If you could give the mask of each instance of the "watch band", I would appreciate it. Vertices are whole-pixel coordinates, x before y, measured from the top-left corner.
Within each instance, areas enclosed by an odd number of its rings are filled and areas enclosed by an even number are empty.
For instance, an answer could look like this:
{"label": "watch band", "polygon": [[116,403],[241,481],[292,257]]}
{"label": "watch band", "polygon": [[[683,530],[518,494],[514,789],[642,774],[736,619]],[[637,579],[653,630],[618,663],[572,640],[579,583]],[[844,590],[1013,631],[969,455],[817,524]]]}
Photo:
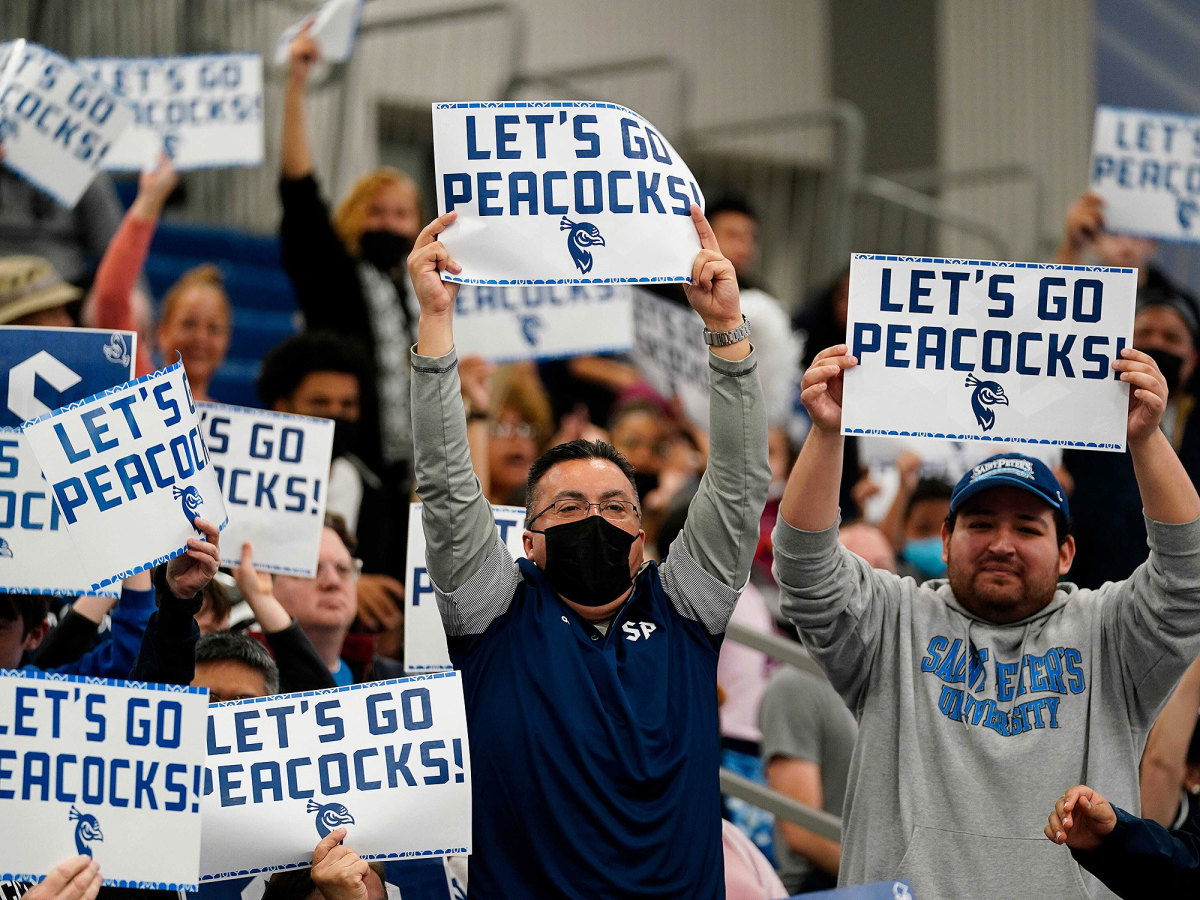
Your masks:
{"label": "watch band", "polygon": [[709,346],[726,346],[736,343],[749,337],[751,333],[750,323],[743,313],[742,318],[742,324],[734,330],[722,332],[711,332],[706,327],[703,331],[703,342]]}

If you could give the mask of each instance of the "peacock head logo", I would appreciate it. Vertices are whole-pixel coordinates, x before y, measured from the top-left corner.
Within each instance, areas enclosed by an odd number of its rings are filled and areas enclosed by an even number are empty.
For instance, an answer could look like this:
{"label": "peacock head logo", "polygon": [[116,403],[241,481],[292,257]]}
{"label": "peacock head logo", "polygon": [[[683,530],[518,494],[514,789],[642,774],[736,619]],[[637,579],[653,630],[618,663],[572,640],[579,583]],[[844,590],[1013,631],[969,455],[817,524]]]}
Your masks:
{"label": "peacock head logo", "polygon": [[971,398],[971,404],[978,423],[985,432],[991,430],[995,423],[995,413],[990,407],[997,405],[1009,405],[1009,401],[1002,386],[997,382],[977,379],[973,374],[968,374],[965,382],[965,386],[974,388]]}
{"label": "peacock head logo", "polygon": [[103,353],[106,359],[113,363],[124,366],[128,366],[130,359],[129,350],[123,335],[114,332],[110,335],[109,342],[103,346]]}
{"label": "peacock head logo", "polygon": [[77,821],[74,836],[78,853],[92,857],[92,850],[89,843],[103,841],[103,836],[97,818],[90,814],[80,812],[76,807],[72,806],[69,812],[69,821]]}
{"label": "peacock head logo", "polygon": [[320,837],[324,837],[338,827],[356,823],[346,806],[338,803],[321,804],[313,800],[309,800],[306,808],[307,812],[317,812],[315,824]]}
{"label": "peacock head logo", "polygon": [[11,546],[7,540],[3,538],[0,538],[0,557],[5,558],[12,558],[14,555]]}
{"label": "peacock head logo", "polygon": [[195,486],[187,486],[186,488],[172,487],[172,498],[180,499],[183,512],[189,524],[194,525],[194,521],[203,502],[203,498]]}
{"label": "peacock head logo", "polygon": [[1188,198],[1177,198],[1177,218],[1182,228],[1189,230],[1191,229],[1197,212],[1200,207],[1195,200]]}
{"label": "peacock head logo", "polygon": [[568,249],[575,263],[581,274],[587,274],[593,267],[593,254],[586,248],[596,246],[607,246],[597,226],[585,222],[575,223],[563,216],[560,222],[560,229],[569,232],[567,239]]}

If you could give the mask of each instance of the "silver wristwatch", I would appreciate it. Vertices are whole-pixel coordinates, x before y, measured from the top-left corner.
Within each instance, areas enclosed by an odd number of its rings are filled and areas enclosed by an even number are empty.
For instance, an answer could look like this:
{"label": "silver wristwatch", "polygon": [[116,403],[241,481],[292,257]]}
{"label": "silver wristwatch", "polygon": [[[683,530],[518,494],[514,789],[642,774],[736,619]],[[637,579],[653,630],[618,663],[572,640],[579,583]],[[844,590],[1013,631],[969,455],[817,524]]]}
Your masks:
{"label": "silver wristwatch", "polygon": [[750,323],[743,313],[742,318],[742,324],[734,330],[722,332],[713,332],[705,328],[703,332],[704,343],[709,346],[727,346],[738,342],[749,337],[751,333]]}

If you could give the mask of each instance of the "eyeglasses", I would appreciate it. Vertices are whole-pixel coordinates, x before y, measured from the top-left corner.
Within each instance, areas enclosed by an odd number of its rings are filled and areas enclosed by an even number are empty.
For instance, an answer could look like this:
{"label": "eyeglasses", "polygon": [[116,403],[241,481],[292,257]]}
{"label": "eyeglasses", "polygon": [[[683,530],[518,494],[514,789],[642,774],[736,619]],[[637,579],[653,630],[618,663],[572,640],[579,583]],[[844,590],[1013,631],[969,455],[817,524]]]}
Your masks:
{"label": "eyeglasses", "polygon": [[320,576],[324,568],[329,567],[340,580],[348,580],[357,579],[362,572],[363,562],[359,559],[352,559],[350,563],[328,560],[319,560],[316,569],[316,577]]}
{"label": "eyeglasses", "polygon": [[568,523],[582,520],[590,514],[590,510],[595,507],[604,519],[619,526],[639,519],[638,507],[631,501],[613,498],[594,503],[579,499],[562,499],[555,501],[528,520],[526,528],[540,517],[549,513],[551,518],[560,523]]}
{"label": "eyeglasses", "polygon": [[527,423],[518,423],[496,422],[491,425],[490,436],[505,439],[517,438],[527,440],[536,440],[539,430],[534,426]]}

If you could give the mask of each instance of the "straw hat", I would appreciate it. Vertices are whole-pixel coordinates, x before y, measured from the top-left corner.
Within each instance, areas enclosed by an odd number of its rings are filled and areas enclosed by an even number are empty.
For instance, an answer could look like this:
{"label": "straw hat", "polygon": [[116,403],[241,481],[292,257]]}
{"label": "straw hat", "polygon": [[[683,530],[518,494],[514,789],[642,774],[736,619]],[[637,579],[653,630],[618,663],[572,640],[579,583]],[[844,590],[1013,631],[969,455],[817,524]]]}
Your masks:
{"label": "straw hat", "polygon": [[27,315],[65,305],[78,299],[82,292],[62,279],[49,261],[41,256],[16,256],[0,257],[0,324],[8,324]]}

